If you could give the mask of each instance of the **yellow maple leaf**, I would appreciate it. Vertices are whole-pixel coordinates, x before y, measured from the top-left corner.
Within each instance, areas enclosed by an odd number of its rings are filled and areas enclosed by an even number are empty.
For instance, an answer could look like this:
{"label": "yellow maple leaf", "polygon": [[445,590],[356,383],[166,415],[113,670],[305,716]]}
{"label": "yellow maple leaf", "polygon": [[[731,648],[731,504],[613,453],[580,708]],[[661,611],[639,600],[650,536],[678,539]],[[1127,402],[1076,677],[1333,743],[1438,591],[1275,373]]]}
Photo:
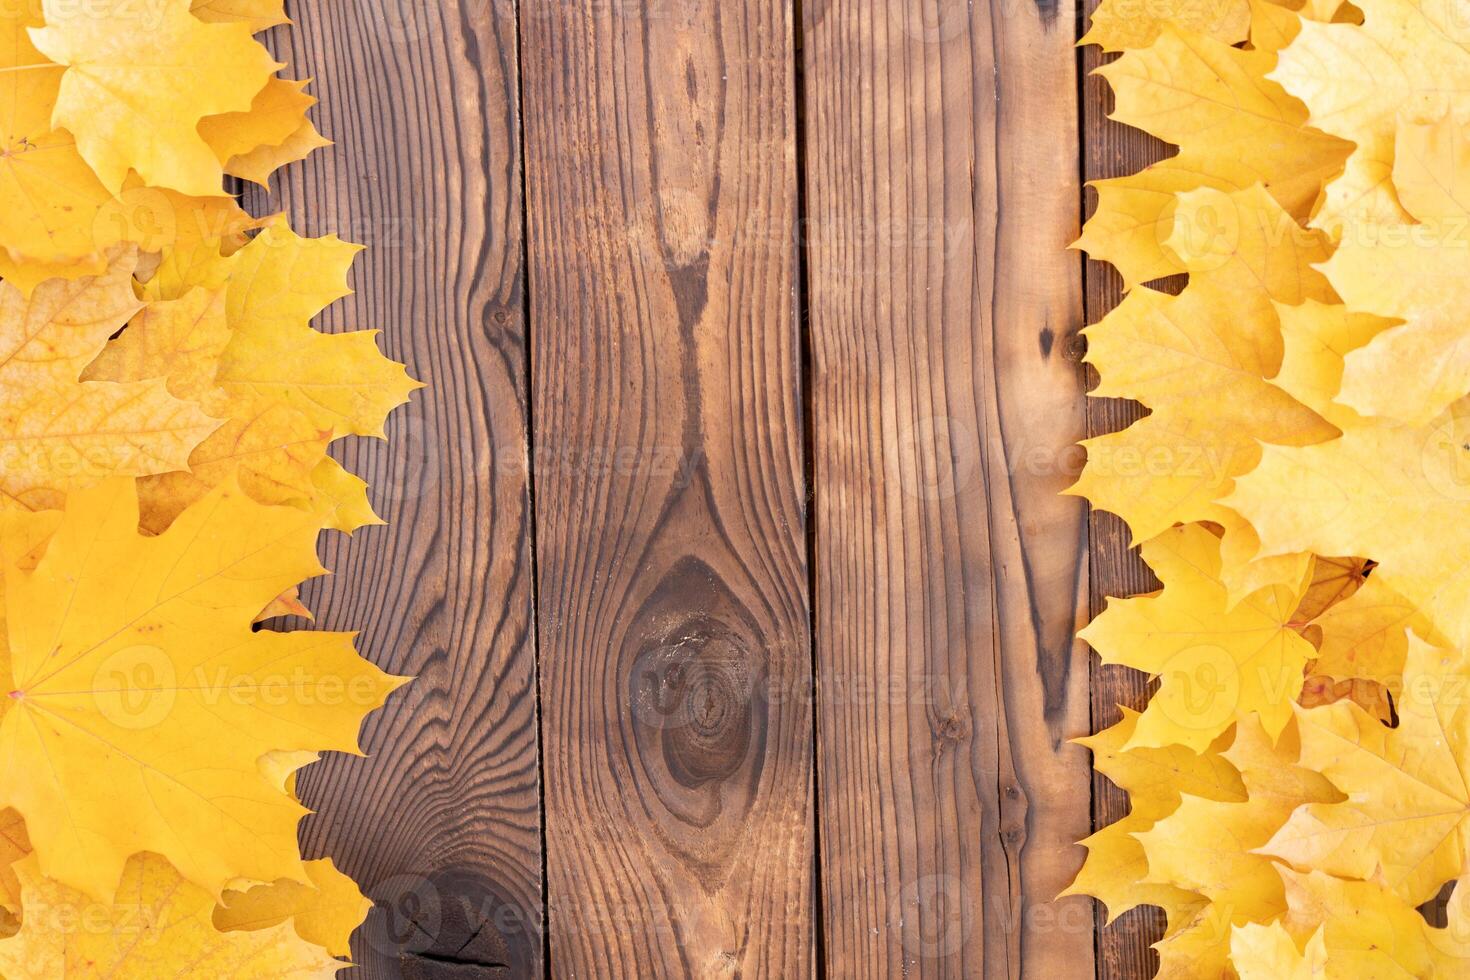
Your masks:
{"label": "yellow maple leaf", "polygon": [[[175,394],[195,400],[223,425],[191,453],[188,470],[147,478],[140,484],[144,526],[156,532],[166,527],[182,509],[228,479],[238,479],[246,492],[262,503],[295,503],[318,510],[324,526],[346,531],[380,522],[366,499],[364,483],[324,456],[329,439],[353,433],[381,435],[383,418],[419,384],[378,353],[372,332],[324,335],[308,327],[310,318],[347,292],[346,271],[358,249],[332,238],[307,241],[276,223],[238,252],[179,267],[164,261],[145,293],[179,298],[156,301],[116,339],[90,369],[89,377],[117,380],[163,376]],[[216,289],[189,285],[195,279]]]}
{"label": "yellow maple leaf", "polygon": [[348,471],[335,459],[329,457],[319,462],[311,477],[316,490],[314,501],[324,527],[350,533],[363,526],[386,524],[376,513],[367,497],[365,481]]}
{"label": "yellow maple leaf", "polygon": [[1154,821],[1139,814],[1131,813],[1095,832],[1080,842],[1089,852],[1075,879],[1058,897],[1084,895],[1096,898],[1105,908],[1109,924],[1125,912],[1140,905],[1153,906],[1164,911],[1167,936],[1190,923],[1206,905],[1206,900],[1194,892],[1171,885],[1147,881],[1148,864],[1145,854],[1135,835],[1153,827]]}
{"label": "yellow maple leaf", "polygon": [[1387,585],[1381,576],[1373,575],[1348,599],[1327,609],[1312,621],[1321,631],[1315,669],[1338,680],[1367,679],[1380,682],[1398,697],[1409,643],[1409,628],[1433,646],[1446,645],[1419,610]]}
{"label": "yellow maple leaf", "polygon": [[0,242],[10,263],[30,262],[76,269],[73,277],[101,272],[105,265],[105,250],[120,240],[96,221],[100,210],[112,197],[78,153],[71,133],[53,129],[51,118],[63,69],[47,61],[30,43],[26,31],[41,21],[24,3],[0,9]]}
{"label": "yellow maple leaf", "polygon": [[9,568],[5,577],[11,667],[10,696],[0,701],[0,763],[6,771],[39,774],[0,785],[0,806],[12,806],[24,816],[45,875],[99,898],[112,896],[127,856],[144,849],[164,854],[190,880],[217,896],[236,877],[267,881],[305,878],[296,846],[296,824],[305,810],[257,767],[258,760],[272,751],[356,750],[359,721],[400,683],[356,656],[350,633],[252,631],[254,616],[286,588],[321,572],[314,549],[320,521],[307,511],[256,505],[231,484],[214,490],[156,537],[141,536],[133,480],[114,480],[70,495],[62,522],[32,573]]}
{"label": "yellow maple leaf", "polygon": [[1345,558],[1330,558],[1318,556],[1314,558],[1311,584],[1294,614],[1294,619],[1299,622],[1311,622],[1328,610],[1354,595],[1364,584],[1368,564],[1367,560],[1353,557]]}
{"label": "yellow maple leaf", "polygon": [[127,328],[111,339],[81,375],[84,380],[128,381],[149,378],[163,378],[169,391],[178,398],[200,401],[213,391],[218,362],[231,337],[224,311],[224,293],[195,289],[179,299],[154,302],[146,305],[128,323]]}
{"label": "yellow maple leaf", "polygon": [[1429,123],[1404,122],[1399,126],[1393,176],[1402,201],[1416,223],[1355,223],[1343,232],[1341,244],[1322,270],[1349,308],[1398,321],[1346,354],[1338,400],[1365,416],[1380,416],[1414,424],[1425,424],[1470,391],[1470,341],[1466,337],[1461,313],[1465,300],[1462,284],[1470,243],[1470,115],[1448,113]]}
{"label": "yellow maple leaf", "polygon": [[1257,852],[1302,804],[1342,799],[1325,777],[1311,770],[1305,759],[1298,765],[1298,739],[1289,727],[1276,743],[1254,718],[1240,722],[1234,743],[1222,754],[1239,772],[1247,793],[1244,801],[1222,801],[1186,795],[1174,812],[1136,836],[1146,855],[1149,882],[1182,888],[1202,895],[1235,924],[1270,921],[1286,911],[1286,897],[1274,861]]}
{"label": "yellow maple leaf", "polygon": [[1251,50],[1276,52],[1290,43],[1299,31],[1302,13],[1274,0],[1249,0],[1250,14],[1250,26],[1249,37]]}
{"label": "yellow maple leaf", "polygon": [[109,191],[120,192],[130,169],[136,171],[146,184],[196,196],[221,195],[223,173],[220,163],[196,128],[203,117],[245,110],[278,67],[264,47],[252,38],[249,24],[206,23],[190,14],[190,0],[163,0],[145,5],[111,0],[80,6],[64,0],[43,0],[46,26],[29,32],[33,45],[52,62],[65,66],[52,118],[54,125],[72,132],[81,155]]}
{"label": "yellow maple leaf", "polygon": [[222,931],[267,929],[288,920],[303,940],[326,949],[331,955],[345,958],[350,955],[350,936],[364,920],[373,904],[362,894],[353,880],[337,870],[330,858],[304,862],[310,884],[289,880],[257,885],[248,889],[227,891],[213,916],[214,925]]}
{"label": "yellow maple leaf", "polygon": [[1379,562],[1373,574],[1423,612],[1449,643],[1470,645],[1470,539],[1465,529],[1470,507],[1470,438],[1469,405],[1458,405],[1428,427],[1367,423],[1346,429],[1342,438],[1306,447],[1264,446],[1261,463],[1249,474],[1236,478],[1233,492],[1221,502],[1247,519],[1263,540],[1262,554],[1310,551],[1320,554],[1357,554]]}
{"label": "yellow maple leaf", "polygon": [[[193,199],[143,186],[134,178],[119,197],[106,188],[77,150],[76,140],[68,130],[54,127],[52,119],[65,67],[49,62],[31,43],[27,31],[42,24],[39,6],[21,3],[0,11],[0,244],[0,276],[27,295],[43,280],[100,274],[106,267],[108,250],[122,241],[135,241],[147,251],[172,244],[176,233],[187,240],[187,229],[177,229],[179,224],[211,220],[225,208],[243,216],[231,198]],[[278,142],[290,139],[302,120],[283,119],[277,123]],[[139,17],[147,5],[136,5]]]}
{"label": "yellow maple leaf", "polygon": [[1316,672],[1320,669],[1314,661],[1310,666],[1297,702],[1307,708],[1347,701],[1355,703],[1371,716],[1386,724],[1392,724],[1394,720],[1392,694],[1387,686],[1374,680],[1354,678],[1335,681],[1330,675]]}
{"label": "yellow maple leaf", "polygon": [[65,490],[88,485],[111,475],[140,476],[184,468],[189,453],[220,424],[193,404],[170,395],[161,379],[141,379],[127,383],[77,380],[85,367],[140,306],[131,287],[132,254],[119,251],[104,275],[74,280],[50,280],[28,298],[7,283],[0,283],[0,463],[0,505],[36,509],[56,507]]}
{"label": "yellow maple leaf", "polygon": [[293,586],[282,593],[274,599],[256,616],[254,622],[259,623],[269,619],[290,616],[298,616],[310,620],[314,618],[310,610],[300,599],[299,587]]}
{"label": "yellow maple leaf", "polygon": [[1198,753],[1178,744],[1155,747],[1131,747],[1141,714],[1121,706],[1122,720],[1095,735],[1075,740],[1092,752],[1094,768],[1129,795],[1131,812],[1155,819],[1174,812],[1183,794],[1215,800],[1240,802],[1246,798],[1246,791],[1237,770],[1222,752],[1231,740],[1231,735],[1223,735],[1204,752]]}
{"label": "yellow maple leaf", "polygon": [[1085,894],[1098,898],[1107,907],[1109,921],[1136,905],[1152,905],[1164,909],[1171,930],[1191,921],[1205,903],[1203,897],[1172,885],[1147,882],[1147,861],[1136,836],[1176,809],[1183,793],[1218,800],[1244,801],[1246,791],[1235,768],[1213,749],[1199,755],[1181,746],[1124,749],[1135,731],[1139,714],[1124,707],[1122,721],[1096,735],[1076,740],[1093,751],[1094,767],[1129,794],[1130,813],[1082,841],[1089,853],[1075,880],[1061,895]]}
{"label": "yellow maple leaf", "polygon": [[1241,980],[1319,980],[1327,974],[1327,952],[1324,934],[1320,929],[1311,936],[1304,950],[1299,948],[1289,932],[1279,922],[1268,925],[1249,923],[1232,929],[1230,944],[1231,961]]}
{"label": "yellow maple leaf", "polygon": [[[1168,246],[1192,274],[1189,284],[1178,297],[1136,288],[1115,311],[1085,331],[1089,346],[1087,361],[1097,367],[1101,381],[1093,396],[1136,398],[1154,411],[1124,431],[1083,441],[1089,459],[1071,493],[1086,496],[1096,507],[1118,513],[1128,524],[1136,541],[1146,540],[1176,523],[1209,519],[1228,527],[1237,521],[1216,504],[1232,488],[1232,479],[1257,465],[1262,441],[1304,446],[1336,436],[1338,429],[1264,379],[1276,375],[1284,352],[1274,303],[1294,303],[1330,293],[1328,285],[1311,266],[1327,256],[1327,242],[1320,234],[1302,230],[1259,186],[1232,194],[1203,189],[1179,195]],[[1304,555],[1285,574],[1298,577],[1307,563]]]}
{"label": "yellow maple leaf", "polygon": [[1110,599],[1104,612],[1079,634],[1100,654],[1104,663],[1122,663],[1161,678],[1160,687],[1139,720],[1129,746],[1183,745],[1201,753],[1236,721],[1256,713],[1274,738],[1292,718],[1292,703],[1302,687],[1302,670],[1315,651],[1293,628],[1291,616],[1310,581],[1306,577],[1294,587],[1275,586],[1254,593],[1232,607],[1220,578],[1219,540],[1197,524],[1168,529],[1142,546],[1143,557],[1165,585],[1160,594],[1120,600]]}
{"label": "yellow maple leaf", "polygon": [[1419,113],[1442,105],[1442,99],[1470,93],[1470,58],[1457,5],[1411,0],[1354,0],[1365,16],[1362,24],[1304,22],[1299,34],[1279,55],[1279,64],[1269,76],[1308,106],[1311,125],[1357,145],[1340,176],[1326,187],[1324,203],[1314,222],[1336,234],[1352,223],[1399,223],[1406,219],[1391,181],[1397,123],[1401,112]]}
{"label": "yellow maple leaf", "polygon": [[1182,980],[1229,975],[1232,932],[1235,927],[1274,916],[1285,906],[1285,897],[1270,860],[1248,851],[1281,824],[1295,803],[1309,799],[1339,798],[1324,778],[1297,765],[1299,744],[1290,725],[1274,745],[1256,720],[1244,720],[1238,725],[1233,742],[1223,753],[1240,774],[1249,795],[1239,802],[1222,802],[1185,795],[1173,814],[1157,822],[1150,832],[1138,835],[1150,870],[1145,880],[1199,889],[1208,902],[1186,923],[1154,945],[1160,956],[1159,976]]}
{"label": "yellow maple leaf", "polygon": [[1465,976],[1470,969],[1470,950],[1462,937],[1449,930],[1431,927],[1414,907],[1373,882],[1342,880],[1317,870],[1303,874],[1280,867],[1290,910],[1281,923],[1297,942],[1303,944],[1311,937],[1320,937],[1325,956],[1324,980],[1360,980],[1364,978]]}
{"label": "yellow maple leaf", "polygon": [[293,81],[276,77],[256,96],[249,111],[206,118],[200,124],[200,133],[212,147],[227,173],[266,186],[270,173],[288,163],[303,159],[315,149],[330,145],[330,141],[322,138],[305,114],[317,100],[304,92],[307,81]]}
{"label": "yellow maple leaf", "polygon": [[283,166],[304,159],[314,150],[332,145],[332,141],[322,136],[310,120],[303,120],[299,127],[278,145],[263,145],[250,152],[232,157],[226,168],[228,173],[267,188],[270,175]]}
{"label": "yellow maple leaf", "polygon": [[291,23],[284,10],[284,0],[192,0],[191,9],[193,14],[203,21],[213,23],[246,23],[254,33],[279,25]]}
{"label": "yellow maple leaf", "polygon": [[1177,194],[1200,188],[1237,192],[1260,182],[1290,216],[1305,220],[1319,196],[1323,182],[1340,170],[1351,145],[1305,126],[1306,108],[1265,76],[1275,66],[1276,55],[1271,51],[1241,50],[1206,36],[1187,33],[1165,24],[1156,42],[1097,69],[1115,91],[1116,107],[1110,118],[1139,128],[1180,147],[1180,153],[1136,174],[1095,182],[1100,202],[1077,244],[1094,258],[1114,264],[1128,287],[1183,270],[1164,243],[1170,234],[1171,213]]}
{"label": "yellow maple leaf", "polygon": [[360,248],[335,238],[303,239],[279,221],[266,227],[232,258],[227,289],[227,317],[234,336],[221,358],[216,383],[235,396],[263,399],[297,408],[318,430],[329,430],[336,435],[382,435],[387,412],[408,400],[409,393],[423,385],[409,378],[403,366],[383,357],[376,344],[377,330],[327,334],[311,329],[309,321],[334,301],[351,293],[346,283],[347,270]]}
{"label": "yellow maple leaf", "polygon": [[[1278,370],[1282,347],[1270,321],[1257,324],[1242,323],[1232,330],[1222,329],[1223,305],[1216,290],[1186,288],[1178,297],[1141,287],[1132,291],[1100,322],[1084,329],[1088,342],[1087,362],[1097,366],[1101,379],[1094,396],[1132,398],[1151,408],[1166,406],[1179,411],[1208,411],[1259,433],[1296,435],[1299,440],[1321,441],[1337,433],[1311,410],[1264,379]],[[1253,326],[1261,326],[1258,336],[1251,335]]]}
{"label": "yellow maple leaf", "polygon": [[1345,306],[1309,299],[1298,305],[1277,304],[1276,308],[1282,336],[1283,353],[1279,372],[1271,379],[1272,383],[1340,429],[1352,428],[1364,421],[1358,413],[1337,401],[1347,356],[1393,325],[1393,320],[1348,310]]}
{"label": "yellow maple leaf", "polygon": [[199,122],[198,132],[210,146],[221,164],[227,164],[230,159],[263,146],[279,146],[306,121],[306,112],[316,103],[316,99],[305,92],[306,82],[273,76],[255,96],[248,110],[207,117]]}
{"label": "yellow maple leaf", "polygon": [[1087,186],[1096,193],[1096,209],[1083,225],[1081,235],[1071,246],[1088,254],[1092,259],[1114,265],[1127,289],[1183,271],[1176,257],[1162,246],[1171,229],[1175,195],[1204,187],[1230,192],[1240,188],[1188,159],[1168,158],[1134,174],[1090,181]]}
{"label": "yellow maple leaf", "polygon": [[234,337],[227,324],[225,293],[195,289],[176,300],[160,301],[147,306],[92,364],[83,378],[123,382],[163,376],[172,394],[195,401],[222,424],[190,453],[187,469],[148,477],[139,483],[143,527],[155,532],[164,530],[182,510],[214,488],[234,478],[255,501],[272,504],[310,501],[317,489],[312,476],[326,450],[329,434],[319,429],[297,409],[249,393],[231,392],[216,385],[220,359]]}
{"label": "yellow maple leaf", "polygon": [[1095,44],[1108,52],[1148,47],[1156,41],[1164,24],[1173,24],[1185,33],[1204,35],[1228,45],[1234,45],[1246,39],[1251,23],[1251,9],[1247,0],[1169,0],[1141,5],[1123,0],[1103,0],[1091,14],[1089,30],[1078,44]]}
{"label": "yellow maple leaf", "polygon": [[1470,682],[1470,663],[1462,653],[1437,649],[1413,638],[1407,656],[1402,693],[1397,702],[1399,725],[1391,730],[1351,702],[1298,710],[1303,764],[1321,772],[1349,797],[1342,802],[1308,805],[1300,808],[1262,851],[1302,869],[1316,869],[1343,877],[1378,880],[1414,906],[1433,897],[1445,882],[1465,874],[1470,836],[1470,794],[1464,775],[1470,751],[1470,711],[1466,708]]}
{"label": "yellow maple leaf", "polygon": [[22,927],[16,935],[0,942],[0,969],[9,980],[84,980],[158,980],[163,977],[214,977],[235,980],[331,980],[343,965],[319,947],[300,939],[286,923],[255,931],[221,931],[212,924],[213,896],[182,877],[166,860],[154,854],[140,854],[128,861],[117,901],[100,903],[85,894],[44,877],[33,859],[20,864],[25,908]]}
{"label": "yellow maple leaf", "polygon": [[1153,945],[1153,949],[1158,953],[1160,964],[1154,980],[1195,980],[1230,976],[1229,956],[1232,921],[1227,910],[1207,902],[1191,920]]}
{"label": "yellow maple leaf", "polygon": [[13,866],[29,855],[31,850],[23,818],[13,809],[0,810],[0,938],[14,934],[19,924],[22,907],[21,884]]}

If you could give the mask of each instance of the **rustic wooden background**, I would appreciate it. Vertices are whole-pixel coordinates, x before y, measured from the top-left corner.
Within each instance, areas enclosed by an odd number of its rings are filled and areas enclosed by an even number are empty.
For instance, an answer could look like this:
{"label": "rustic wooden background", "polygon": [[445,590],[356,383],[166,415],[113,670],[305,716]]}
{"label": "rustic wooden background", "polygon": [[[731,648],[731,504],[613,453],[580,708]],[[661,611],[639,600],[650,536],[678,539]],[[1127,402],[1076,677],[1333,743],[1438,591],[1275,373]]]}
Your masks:
{"label": "rustic wooden background", "polygon": [[456,0],[298,0],[268,41],[323,100],[315,119],[339,144],[284,172],[272,194],[247,194],[253,210],[285,209],[301,231],[365,241],[352,296],[326,314],[324,328],[381,327],[385,349],[431,385],[390,422],[391,443],[358,442],[345,451],[392,526],[332,538],[308,600],[326,628],[363,628],[366,655],[419,680],[366,725],[367,759],[329,758],[304,777],[309,854],[331,853],[377,903],[354,945],[360,977],[1143,977],[1160,923],[1138,911],[1105,929],[1088,900],[1051,901],[1082,859],[1072,842],[1127,808],[1068,738],[1108,723],[1146,694],[1136,677],[1099,669],[1071,634],[1104,597],[1149,587],[1118,523],[1058,494],[1078,470],[1077,439],[1126,424],[1129,405],[1086,401],[1078,330],[1118,301],[1117,278],[1066,249],[1088,207],[1081,180],[1137,170],[1164,148],[1104,119],[1109,97],[1075,43],[1083,15],[1070,0]]}

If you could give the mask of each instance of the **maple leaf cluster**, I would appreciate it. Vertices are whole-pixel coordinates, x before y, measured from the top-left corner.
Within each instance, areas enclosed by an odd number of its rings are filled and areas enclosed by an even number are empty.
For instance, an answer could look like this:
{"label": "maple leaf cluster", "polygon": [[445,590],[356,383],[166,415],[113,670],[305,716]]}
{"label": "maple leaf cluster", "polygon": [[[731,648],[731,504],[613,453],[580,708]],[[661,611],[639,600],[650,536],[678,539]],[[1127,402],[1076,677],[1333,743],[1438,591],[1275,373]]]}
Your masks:
{"label": "maple leaf cluster", "polygon": [[[1158,685],[1146,708],[1086,740],[1097,769],[1130,794],[1130,813],[1086,839],[1087,859],[1069,892],[1098,897],[1112,917],[1141,904],[1164,909],[1167,931],[1157,946],[1161,977],[1421,977],[1470,975],[1470,332],[1463,327],[1470,240],[1470,6],[1419,0],[1104,0],[1085,39],[1119,55],[1100,69],[1116,97],[1113,117],[1178,146],[1177,153],[1133,175],[1096,182],[1097,208],[1078,245],[1120,270],[1126,298],[1085,333],[1100,395],[1139,400],[1150,412],[1127,429],[1087,441],[1088,462],[1072,491],[1123,518],[1163,587],[1155,594],[1114,601],[1080,634],[1107,662],[1144,670]],[[1445,926],[1433,926],[1419,909],[1450,887]],[[1176,295],[1145,284],[1181,272],[1188,280]]]}
{"label": "maple leaf cluster", "polygon": [[329,859],[302,860],[295,774],[325,751],[357,752],[360,722],[402,683],[357,655],[352,633],[275,629],[265,619],[306,614],[297,586],[324,571],[316,556],[319,534],[378,523],[362,482],[327,454],[335,439],[382,435],[386,415],[420,385],[379,352],[375,331],[321,333],[310,321],[349,290],[346,276],[359,246],[296,235],[281,216],[251,217],[227,190],[227,176],[266,185],[273,170],[327,144],[306,115],[315,101],[255,36],[287,21],[280,0],[27,0],[0,6],[0,766],[0,970],[4,978],[209,976],[334,977],[370,904]]}

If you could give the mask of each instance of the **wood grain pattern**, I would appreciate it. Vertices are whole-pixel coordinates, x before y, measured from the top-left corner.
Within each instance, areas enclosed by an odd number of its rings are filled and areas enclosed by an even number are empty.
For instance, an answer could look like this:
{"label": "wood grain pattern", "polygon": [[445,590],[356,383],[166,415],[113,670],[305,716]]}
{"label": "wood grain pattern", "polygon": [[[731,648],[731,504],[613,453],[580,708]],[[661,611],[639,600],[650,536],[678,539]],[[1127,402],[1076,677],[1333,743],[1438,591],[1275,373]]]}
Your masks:
{"label": "wood grain pattern", "polygon": [[1079,198],[1073,10],[1070,4],[935,3],[928,0],[823,0],[805,5],[806,143],[815,490],[820,812],[827,963],[832,977],[1083,977],[1093,972],[1093,916],[1086,900],[1051,901],[1079,866],[1088,825],[1088,755],[1066,741],[1088,727],[1088,654],[1072,637],[1086,603],[1087,512],[1081,501],[1057,495],[1070,481],[1086,419],[1074,340],[1082,321],[1080,267],[1064,247],[1077,235]]}
{"label": "wood grain pattern", "polygon": [[[1144,132],[1107,119],[1113,99],[1105,80],[1090,72],[1113,57],[1090,45],[1079,50],[1084,77],[1081,91],[1083,174],[1088,181],[1132,174],[1172,153],[1168,146]],[[1095,511],[1090,514],[1090,615],[1102,612],[1107,596],[1130,596],[1150,592],[1161,586],[1130,543],[1131,535],[1120,519],[1108,512]],[[1110,925],[1105,925],[1105,911],[1097,905],[1097,976],[1130,980],[1155,974],[1159,959],[1150,946],[1163,936],[1164,921],[1161,910],[1145,906],[1126,912]],[[1153,688],[1144,674],[1127,667],[1102,664],[1092,656],[1092,724],[1095,732],[1120,720],[1119,704],[1142,710]],[[1122,279],[1110,265],[1084,258],[1086,323],[1095,323],[1118,304],[1122,296]],[[1096,436],[1126,428],[1145,413],[1138,403],[1122,399],[1088,398],[1088,436]],[[1093,826],[1104,827],[1128,813],[1127,796],[1103,776],[1093,775]],[[1096,208],[1096,194],[1088,189],[1083,200],[1084,218]],[[1178,293],[1184,276],[1152,285]],[[1100,0],[1084,0],[1089,17]],[[1095,372],[1088,368],[1088,387],[1096,384]]]}
{"label": "wood grain pattern", "polygon": [[660,0],[656,3],[579,2],[528,6],[522,16],[543,725],[550,947],[554,974],[567,977],[798,977],[813,970],[812,727],[795,254],[796,204],[792,24],[785,0]]}
{"label": "wood grain pattern", "polygon": [[283,208],[302,234],[338,233],[369,245],[352,277],[358,292],[324,314],[323,329],[380,327],[382,348],[432,385],[389,419],[389,443],[349,440],[343,459],[370,482],[372,499],[391,526],[325,536],[323,560],[337,574],[313,582],[305,596],[325,629],[366,629],[358,644],[371,661],[418,679],[365,725],[363,737],[370,759],[331,757],[304,773],[300,793],[319,814],[307,820],[302,838],[309,857],[329,852],[378,904],[354,943],[355,975],[366,978],[529,977],[542,973],[540,835],[529,503],[527,493],[527,398],[515,18],[511,5],[473,0],[336,0],[293,4],[296,26],[274,29],[266,39],[298,77],[315,77],[317,125],[340,144],[282,172],[274,196],[252,191],[247,202],[257,214]]}

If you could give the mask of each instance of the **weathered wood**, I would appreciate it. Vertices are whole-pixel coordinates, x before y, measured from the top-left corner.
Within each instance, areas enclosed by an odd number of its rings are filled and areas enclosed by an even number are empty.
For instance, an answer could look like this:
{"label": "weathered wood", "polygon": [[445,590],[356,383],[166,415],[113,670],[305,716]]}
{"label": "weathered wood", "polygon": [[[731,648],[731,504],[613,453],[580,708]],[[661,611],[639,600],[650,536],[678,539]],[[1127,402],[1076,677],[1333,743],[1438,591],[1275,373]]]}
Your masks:
{"label": "weathered wood", "polygon": [[1084,977],[1093,971],[1093,921],[1086,899],[1051,902],[1079,866],[1088,825],[1088,754],[1067,742],[1089,724],[1087,652],[1072,637],[1086,606],[1087,513],[1081,501],[1057,495],[1069,484],[1086,419],[1074,340],[1082,321],[1080,264],[1066,247],[1078,228],[1077,93],[1072,5],[820,0],[806,4],[803,27],[815,492],[820,814],[826,954],[830,975],[844,977]]}
{"label": "weathered wood", "polygon": [[[1090,73],[1110,58],[1092,45],[1080,49],[1085,76],[1082,87],[1082,137],[1084,178],[1089,181],[1135,173],[1172,152],[1168,146],[1143,132],[1107,119],[1112,97],[1105,80]],[[1090,524],[1090,613],[1095,616],[1103,610],[1107,596],[1128,596],[1154,591],[1160,584],[1130,544],[1131,536],[1122,521],[1107,512],[1092,512]],[[1162,936],[1164,923],[1161,911],[1145,906],[1124,914],[1110,926],[1104,924],[1104,910],[1098,906],[1098,977],[1130,980],[1155,974],[1159,959],[1150,947]],[[1094,730],[1100,730],[1120,720],[1119,704],[1142,710],[1152,688],[1144,674],[1125,667],[1103,665],[1092,657],[1092,717]],[[1122,280],[1109,264],[1084,259],[1086,322],[1096,323],[1122,299]],[[1123,429],[1145,414],[1138,403],[1120,399],[1088,398],[1088,434],[1094,436]],[[1093,826],[1104,827],[1128,813],[1127,795],[1103,777],[1093,774]],[[1096,194],[1088,189],[1083,200],[1084,217],[1096,208]],[[1175,281],[1154,285],[1177,292],[1182,283]],[[1085,0],[1089,16],[1100,0]],[[1089,371],[1089,387],[1096,383],[1095,372]]]}
{"label": "weathered wood", "polygon": [[267,39],[297,77],[315,77],[317,125],[340,144],[282,172],[274,196],[252,191],[248,202],[257,213],[283,208],[302,234],[338,233],[369,245],[352,278],[358,292],[327,311],[324,329],[381,327],[383,348],[431,385],[389,421],[390,442],[349,440],[343,458],[372,485],[371,498],[391,526],[326,537],[322,558],[337,575],[315,581],[305,593],[323,628],[363,628],[359,646],[374,663],[418,679],[363,729],[368,760],[334,756],[303,773],[301,794],[319,813],[304,825],[308,855],[330,854],[379,904],[353,943],[360,978],[537,976],[542,973],[540,824],[538,809],[536,693],[526,456],[527,402],[515,17],[512,5],[475,0],[342,0],[292,5],[296,26],[273,30]]}
{"label": "weathered wood", "polygon": [[796,281],[796,193],[792,25],[786,0],[661,0],[657,3],[544,3],[524,8],[521,19],[532,325],[535,483],[550,949],[555,975],[568,977],[799,977],[813,962],[812,726]]}

